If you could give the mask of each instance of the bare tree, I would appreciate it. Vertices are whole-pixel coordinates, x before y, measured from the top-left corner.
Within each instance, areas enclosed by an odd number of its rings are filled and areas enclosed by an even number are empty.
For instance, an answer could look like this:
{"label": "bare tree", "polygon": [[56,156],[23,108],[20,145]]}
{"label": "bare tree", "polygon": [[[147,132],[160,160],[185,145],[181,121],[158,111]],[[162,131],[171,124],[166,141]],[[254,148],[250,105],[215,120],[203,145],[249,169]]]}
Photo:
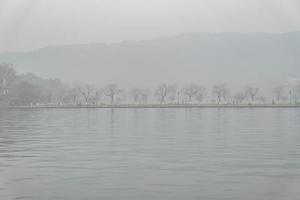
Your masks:
{"label": "bare tree", "polygon": [[197,92],[194,96],[194,97],[198,102],[199,104],[202,103],[203,100],[205,96],[206,91],[204,87],[199,86]]}
{"label": "bare tree", "polygon": [[170,93],[172,94],[168,95],[167,99],[170,104],[174,104],[176,101],[176,92],[173,92],[175,93]]}
{"label": "bare tree", "polygon": [[234,95],[234,99],[236,104],[242,104],[243,102],[244,101],[245,101],[247,97],[246,98],[247,94],[246,96],[245,92],[239,92]]}
{"label": "bare tree", "polygon": [[249,87],[247,87],[245,91],[245,92],[247,95],[247,97],[251,97],[250,98],[253,103],[255,100],[255,98],[259,91],[259,88]]}
{"label": "bare tree", "polygon": [[217,99],[217,103],[220,104],[223,98],[224,101],[228,100],[227,99],[227,95],[228,97],[229,92],[225,85],[223,84],[221,85],[215,85],[213,88],[213,93],[216,97]]}
{"label": "bare tree", "polygon": [[104,89],[104,94],[109,97],[110,97],[110,103],[113,104],[115,99],[115,96],[121,93],[121,91],[117,85],[115,84],[111,84],[107,85]]}
{"label": "bare tree", "polygon": [[161,103],[165,103],[166,100],[176,93],[176,87],[175,85],[161,84],[161,86],[160,84],[156,90],[155,94],[158,98]]}
{"label": "bare tree", "polygon": [[141,89],[135,88],[130,91],[130,95],[132,96],[134,103],[138,103],[140,104],[142,103],[147,104],[149,99],[149,89]]}
{"label": "bare tree", "polygon": [[141,89],[135,88],[130,91],[130,95],[131,95],[134,101],[134,103],[139,103],[141,96],[143,91]]}
{"label": "bare tree", "polygon": [[298,83],[295,87],[295,94],[296,98],[295,99],[297,100],[295,100],[297,104],[299,102],[300,96],[300,83]]}
{"label": "bare tree", "polygon": [[288,90],[288,92],[289,100],[290,104],[295,104],[299,98],[300,94],[300,80],[298,79],[294,79],[290,81],[289,81],[287,85],[288,87],[289,92]]}
{"label": "bare tree", "polygon": [[53,95],[51,91],[46,90],[43,95],[46,101],[47,104],[48,102],[48,104],[52,102],[52,97]]}
{"label": "bare tree", "polygon": [[[65,95],[68,100],[68,103],[70,103],[74,105],[75,105],[79,102],[78,101],[80,95],[79,91],[75,88],[71,87],[72,88],[69,88],[66,90],[66,94]],[[49,100],[48,101],[49,103]]]}
{"label": "bare tree", "polygon": [[[204,89],[200,87],[200,86],[196,84],[192,84],[188,86],[183,88],[183,91],[186,96],[189,103],[190,103],[192,102],[192,98],[198,96],[199,98],[199,94],[197,93],[200,93],[200,98],[202,94],[203,96],[202,90]],[[197,101],[199,99],[198,97]]]}
{"label": "bare tree", "polygon": [[149,89],[143,89],[141,94],[140,103],[148,104],[150,92]]}
{"label": "bare tree", "polygon": [[266,98],[262,96],[258,96],[260,97],[257,97],[257,101],[263,104],[267,103],[266,102]]}
{"label": "bare tree", "polygon": [[101,105],[102,97],[104,92],[103,89],[97,89],[95,94],[94,103],[95,104],[96,104],[100,103]]}
{"label": "bare tree", "polygon": [[85,86],[82,87],[82,86],[78,88],[80,93],[83,97],[85,101],[86,104],[90,104],[90,101],[94,91],[95,91],[95,88],[93,86],[89,85],[85,85]]}
{"label": "bare tree", "polygon": [[71,88],[69,91],[69,95],[71,99],[71,102],[75,105],[79,103],[79,99],[80,95],[79,91],[75,88]]}
{"label": "bare tree", "polygon": [[284,90],[283,86],[276,86],[278,87],[274,88],[273,93],[275,98],[278,103],[280,102],[284,95]]}
{"label": "bare tree", "polygon": [[120,90],[119,94],[115,97],[117,97],[115,103],[120,104],[125,101],[126,101],[126,98],[127,96],[124,90]]}

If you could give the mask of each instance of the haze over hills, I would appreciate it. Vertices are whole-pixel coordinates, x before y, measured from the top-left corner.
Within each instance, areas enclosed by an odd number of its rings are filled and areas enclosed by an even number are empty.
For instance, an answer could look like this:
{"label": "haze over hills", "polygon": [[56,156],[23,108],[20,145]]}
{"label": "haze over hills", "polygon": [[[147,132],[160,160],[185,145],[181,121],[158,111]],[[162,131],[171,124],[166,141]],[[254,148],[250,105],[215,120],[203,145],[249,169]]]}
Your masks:
{"label": "haze over hills", "polygon": [[89,44],[54,46],[44,48],[30,52],[8,53],[0,54],[0,62],[12,62],[18,71],[34,73],[45,78],[57,77],[67,81],[78,80],[87,83],[104,84],[113,82],[134,85],[154,85],[162,82],[181,83],[197,82],[206,85],[217,83],[225,83],[243,85],[253,84],[262,85],[270,85],[279,84],[291,78],[300,78],[300,32],[278,34],[258,33],[217,33],[213,34],[205,33],[194,33],[156,39],[155,40],[126,42],[107,44]]}

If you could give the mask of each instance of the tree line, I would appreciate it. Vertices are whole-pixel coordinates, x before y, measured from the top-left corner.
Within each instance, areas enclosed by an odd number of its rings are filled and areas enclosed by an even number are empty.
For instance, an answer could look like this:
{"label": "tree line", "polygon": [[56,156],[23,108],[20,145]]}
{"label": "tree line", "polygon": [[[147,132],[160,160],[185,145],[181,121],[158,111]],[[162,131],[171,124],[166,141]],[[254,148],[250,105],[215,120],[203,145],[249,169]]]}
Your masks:
{"label": "tree line", "polygon": [[268,103],[277,104],[281,103],[296,104],[300,103],[300,82],[298,81],[285,85],[279,85],[274,87],[272,93],[272,97],[266,98],[260,94],[260,88],[248,86],[237,92],[231,92],[229,88],[224,84],[215,85],[210,89],[195,83],[190,84],[183,87],[178,87],[177,85],[164,83],[159,85],[155,88],[142,88],[122,89],[116,84],[109,84],[103,87],[99,88],[92,85],[75,83],[70,86],[63,83],[58,79],[43,79],[33,74],[24,74],[18,75],[12,64],[6,63],[0,63],[0,106],[27,106],[50,105],[75,105],[79,106],[84,105],[119,104],[201,104],[205,103],[224,104],[266,104]]}

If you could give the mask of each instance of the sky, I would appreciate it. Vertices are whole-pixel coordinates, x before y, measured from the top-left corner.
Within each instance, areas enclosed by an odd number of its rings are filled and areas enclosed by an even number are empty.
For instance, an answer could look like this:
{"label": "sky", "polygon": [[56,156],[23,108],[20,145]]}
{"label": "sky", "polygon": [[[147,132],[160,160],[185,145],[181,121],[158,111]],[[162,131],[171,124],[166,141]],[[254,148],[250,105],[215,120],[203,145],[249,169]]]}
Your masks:
{"label": "sky", "polygon": [[300,30],[300,0],[50,0],[0,0],[0,52],[23,51],[27,51],[48,46],[66,44],[114,42],[133,40],[142,40],[193,32],[291,32]]}

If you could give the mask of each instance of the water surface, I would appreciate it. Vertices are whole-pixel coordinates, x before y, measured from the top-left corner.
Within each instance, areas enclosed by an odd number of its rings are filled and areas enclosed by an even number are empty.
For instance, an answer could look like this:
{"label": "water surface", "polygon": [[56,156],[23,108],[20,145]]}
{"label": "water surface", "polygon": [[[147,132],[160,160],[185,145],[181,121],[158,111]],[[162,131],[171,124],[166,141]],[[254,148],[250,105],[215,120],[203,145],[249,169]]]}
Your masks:
{"label": "water surface", "polygon": [[32,109],[0,110],[0,199],[7,200],[19,199],[28,200],[96,200],[100,199],[115,200],[190,200],[201,199],[216,200],[220,199],[237,200],[265,200],[300,199],[300,109],[286,108],[245,108],[241,109],[227,108],[219,109],[207,108],[193,109]]}

